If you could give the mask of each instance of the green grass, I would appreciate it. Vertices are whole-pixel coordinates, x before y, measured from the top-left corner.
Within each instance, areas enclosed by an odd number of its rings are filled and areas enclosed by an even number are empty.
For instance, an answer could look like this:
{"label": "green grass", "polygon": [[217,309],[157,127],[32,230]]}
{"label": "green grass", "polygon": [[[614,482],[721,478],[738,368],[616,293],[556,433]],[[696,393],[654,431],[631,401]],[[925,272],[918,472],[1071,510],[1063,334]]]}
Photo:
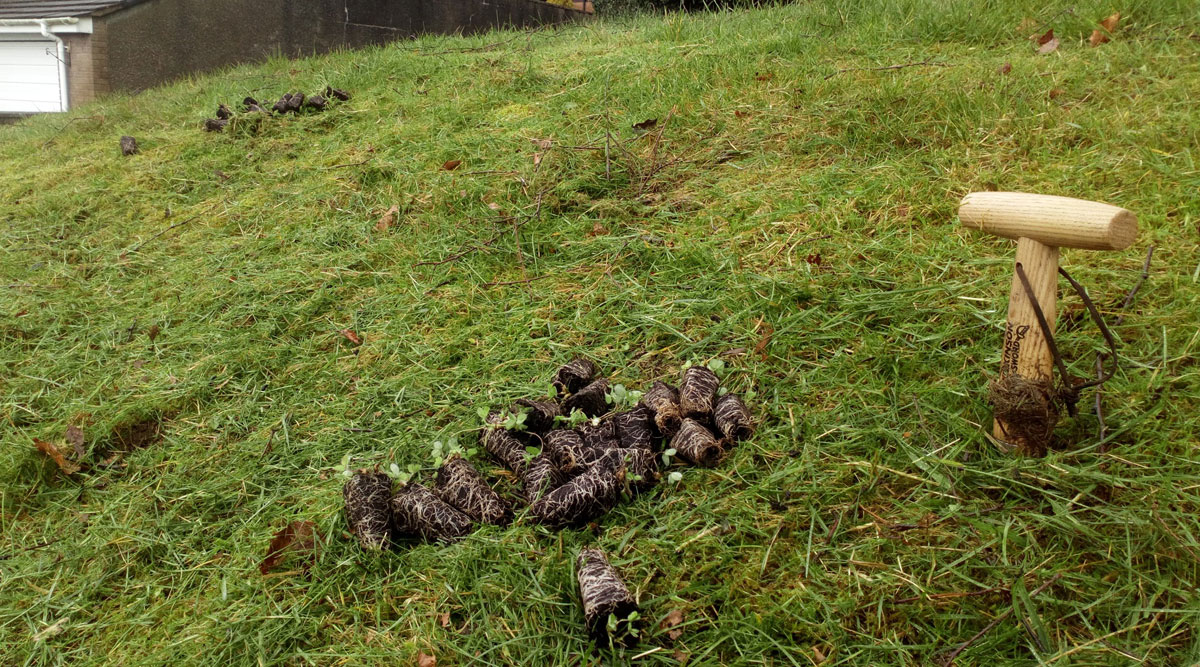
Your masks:
{"label": "green grass", "polygon": [[[977,3],[859,0],[710,15],[665,15],[536,33],[429,39],[293,62],[271,61],[0,128],[0,614],[3,663],[411,664],[420,650],[447,664],[647,663],[811,665],[935,664],[1002,614],[1010,614],[964,652],[957,664],[1193,664],[1200,659],[1200,471],[1198,230],[1200,223],[1200,10],[1188,0]],[[727,385],[750,394],[762,429],[717,470],[694,470],[604,517],[599,532],[485,528],[455,546],[423,545],[372,557],[344,536],[338,462],[349,451],[357,465],[428,464],[434,439],[473,438],[477,409],[540,393],[554,367],[577,353],[592,357],[614,380],[633,387],[676,374],[685,361],[725,360]],[[986,384],[997,370],[1013,243],[966,233],[954,217],[959,197],[975,189],[1025,190],[1110,201],[1140,214],[1140,240],[1125,252],[1064,251],[1064,261],[1112,321],[1151,244],[1157,244],[1150,276],[1120,327],[1122,370],[1104,389],[1108,439],[1101,443],[1089,397],[1045,460],[1010,458],[987,440]],[[608,550],[653,624],[641,646],[611,654],[586,643],[570,559],[588,542]],[[329,84],[355,95],[333,111],[208,135],[198,125],[219,103]],[[292,519],[315,520],[327,542],[310,574],[257,572],[271,535]],[[1063,294],[1060,343],[1075,372],[1087,376],[1102,342],[1075,297]],[[67,478],[33,447],[34,438],[60,444],[68,424],[84,427],[91,469]],[[1036,56],[1018,26],[1025,15],[1050,22],[1064,43],[1052,56]],[[134,423],[161,423],[160,439],[99,466]],[[1126,17],[1113,43],[1087,48],[1091,25],[1116,9]],[[656,624],[674,608],[685,611],[683,634],[674,642]],[[119,135],[137,136],[143,154],[121,158]],[[373,228],[390,205],[401,209],[390,231]],[[638,140],[629,126],[651,117],[660,127]],[[835,71],[924,61],[931,65],[884,71]]]}

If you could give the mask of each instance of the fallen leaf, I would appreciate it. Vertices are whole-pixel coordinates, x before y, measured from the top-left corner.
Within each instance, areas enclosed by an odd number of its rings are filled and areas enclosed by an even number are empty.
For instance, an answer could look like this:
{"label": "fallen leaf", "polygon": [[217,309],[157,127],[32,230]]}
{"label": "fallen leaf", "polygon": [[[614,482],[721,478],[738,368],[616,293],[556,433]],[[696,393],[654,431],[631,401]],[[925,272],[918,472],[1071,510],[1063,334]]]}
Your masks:
{"label": "fallen leaf", "polygon": [[758,81],[768,81],[774,79],[774,74],[769,72],[766,73],[756,74],[755,79]]}
{"label": "fallen leaf", "polygon": [[542,150],[548,150],[552,145],[552,140],[548,139],[531,139],[531,141],[534,145]]}
{"label": "fallen leaf", "polygon": [[151,342],[154,342],[161,330],[158,325],[153,325],[147,330],[147,334]]}
{"label": "fallen leaf", "polygon": [[1113,33],[1116,29],[1121,16],[1120,12],[1116,12],[1111,15],[1100,22],[1100,26],[1109,33]]}
{"label": "fallen leaf", "polygon": [[1032,36],[1031,38],[1038,46],[1042,46],[1055,39],[1053,29],[1051,28],[1045,33],[1039,36],[1037,35]]}
{"label": "fallen leaf", "polygon": [[665,630],[668,630],[667,635],[672,641],[677,640],[683,634],[683,630],[676,627],[683,623],[684,617],[682,610],[678,609],[672,609],[661,623],[660,627]]}
{"label": "fallen leaf", "polygon": [[750,112],[746,111],[739,110],[735,110],[734,113],[735,117],[741,118],[745,118],[750,116]]}
{"label": "fallen leaf", "polygon": [[443,169],[447,171],[451,171],[455,170],[461,166],[462,162],[461,160],[449,160],[443,164]]}
{"label": "fallen leaf", "polygon": [[997,69],[997,73],[1000,75],[1006,75],[1010,73],[1012,69],[1012,63],[1006,62]]}
{"label": "fallen leaf", "polygon": [[1100,45],[1110,41],[1110,37],[1098,29],[1092,31],[1092,33],[1089,39],[1089,45],[1094,48]]}
{"label": "fallen leaf", "polygon": [[769,345],[774,332],[773,325],[762,323],[762,333],[759,341],[755,347],[755,353],[761,355],[765,362],[768,358],[766,349]]}
{"label": "fallen leaf", "polygon": [[1065,93],[1064,89],[1058,88],[1053,88],[1048,93],[1048,97],[1051,99],[1055,99],[1059,97]]}
{"label": "fallen leaf", "polygon": [[417,667],[436,667],[437,661],[436,657],[426,654],[423,652],[418,652]]}
{"label": "fallen leaf", "polygon": [[396,216],[399,211],[399,207],[396,205],[392,205],[378,221],[375,226],[375,230],[382,232],[386,231],[394,224]]}
{"label": "fallen leaf", "polygon": [[449,612],[445,612],[439,615],[440,623],[441,627],[445,628],[450,626],[451,622],[451,616]]}
{"label": "fallen leaf", "polygon": [[1049,30],[1046,30],[1046,34],[1042,36],[1038,37],[1038,55],[1044,55],[1054,53],[1058,46],[1058,37],[1054,37],[1054,27]]}
{"label": "fallen leaf", "polygon": [[310,561],[315,555],[317,534],[314,521],[293,521],[275,534],[268,548],[267,554],[260,567],[260,571],[264,576],[281,563],[287,553],[292,552],[309,557]]}
{"label": "fallen leaf", "polygon": [[658,122],[658,118],[651,118],[638,123],[632,125],[633,129],[645,131],[654,128]]}
{"label": "fallen leaf", "polygon": [[41,440],[35,439],[34,443],[37,448],[49,457],[56,463],[60,470],[69,475],[77,472],[81,469],[79,465],[67,459],[63,454],[54,444]]}
{"label": "fallen leaf", "polygon": [[672,656],[680,665],[684,665],[688,662],[690,658],[690,654],[683,651],[677,649]]}
{"label": "fallen leaf", "polygon": [[362,340],[358,334],[353,331],[349,329],[344,329],[340,331],[343,336],[356,345],[362,345]]}
{"label": "fallen leaf", "polygon": [[539,166],[543,159],[543,153],[539,152],[535,152],[533,155],[533,162],[535,166]]}
{"label": "fallen leaf", "polygon": [[824,653],[817,646],[813,646],[814,659],[814,663],[818,665],[826,661],[826,657]]}
{"label": "fallen leaf", "polygon": [[84,432],[77,426],[72,424],[67,426],[65,436],[68,443],[72,445],[77,459],[81,459],[85,454],[84,441]]}
{"label": "fallen leaf", "polygon": [[811,265],[817,266],[819,267],[823,261],[822,256],[818,253],[814,253],[806,256],[806,262]]}

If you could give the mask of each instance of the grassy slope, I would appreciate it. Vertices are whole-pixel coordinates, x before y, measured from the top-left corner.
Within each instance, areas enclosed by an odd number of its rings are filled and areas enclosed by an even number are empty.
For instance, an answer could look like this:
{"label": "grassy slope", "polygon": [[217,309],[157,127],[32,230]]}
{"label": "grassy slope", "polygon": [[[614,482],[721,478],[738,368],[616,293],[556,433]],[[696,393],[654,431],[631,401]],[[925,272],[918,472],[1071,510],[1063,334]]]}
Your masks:
{"label": "grassy slope", "polygon": [[[640,661],[673,664],[677,649],[697,663],[809,664],[818,650],[838,664],[928,664],[1012,606],[1004,593],[949,596],[1061,577],[1033,601],[1046,638],[1010,617],[964,653],[959,664],[1060,659],[1054,664],[1187,663],[1199,659],[1200,487],[1197,483],[1197,259],[1200,50],[1191,2],[1073,2],[1074,15],[1028,2],[981,9],[970,3],[874,0],[710,16],[670,16],[535,34],[426,39],[385,48],[240,69],[0,130],[0,439],[0,652],[13,662],[393,662],[426,651],[447,662],[550,664],[586,655],[569,556],[584,542],[610,549],[653,621],[680,607],[688,622],[676,643],[658,631],[627,656],[663,646]],[[368,557],[343,537],[336,463],[348,451],[359,464],[428,463],[431,441],[476,428],[475,408],[541,392],[550,369],[579,352],[628,385],[674,374],[684,361],[723,357],[732,387],[753,393],[763,429],[717,471],[698,471],[605,517],[601,530],[548,535],[526,527],[481,530],[463,543]],[[1065,252],[1065,261],[1109,314],[1135,280],[1148,244],[1158,243],[1150,278],[1121,328],[1125,366],[1105,390],[1112,451],[1100,454],[1092,409],[1059,429],[1063,448],[1043,460],[1012,460],[985,440],[985,383],[995,370],[1013,245],[964,233],[953,214],[962,193],[985,188],[1028,190],[1113,201],[1140,213],[1143,233],[1125,253]],[[328,81],[356,94],[336,111],[213,136],[197,128],[218,101],[321,87]],[[67,423],[84,424],[90,449],[106,450],[116,430],[145,419],[162,420],[162,441],[120,457],[121,466],[63,478],[32,448],[33,437],[62,442]],[[292,518],[314,519],[331,540],[310,577],[256,573],[270,535]],[[1067,296],[1061,345],[1085,375],[1100,339]],[[1035,56],[1016,27],[1025,14],[1051,18],[1065,45],[1050,57]],[[1091,23],[1116,8],[1128,17],[1118,39],[1096,50],[1084,45]],[[631,140],[630,124],[674,109],[659,142]],[[928,60],[950,66],[827,75],[839,69]],[[116,138],[137,135],[143,154],[121,159]],[[392,230],[373,229],[391,204],[402,210]],[[519,243],[493,206],[520,217]],[[535,168],[533,138],[556,142]],[[629,146],[603,155],[606,128]],[[358,349],[337,333],[346,327],[363,334]]]}

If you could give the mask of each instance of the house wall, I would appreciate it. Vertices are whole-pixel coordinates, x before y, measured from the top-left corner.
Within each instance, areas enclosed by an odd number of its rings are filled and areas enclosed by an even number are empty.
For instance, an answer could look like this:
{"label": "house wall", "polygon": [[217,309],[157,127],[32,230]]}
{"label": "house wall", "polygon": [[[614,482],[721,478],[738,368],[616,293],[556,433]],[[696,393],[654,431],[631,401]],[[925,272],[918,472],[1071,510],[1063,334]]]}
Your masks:
{"label": "house wall", "polygon": [[93,34],[79,33],[64,34],[60,35],[68,49],[68,92],[71,107],[90,101],[111,90],[107,57],[107,32],[102,23],[93,23]]}
{"label": "house wall", "polygon": [[[574,21],[586,15],[535,0],[288,0],[150,0],[95,19],[96,31],[105,30],[103,57],[108,65],[104,90],[139,91],[181,76],[236,63],[258,61],[276,54],[295,57],[405,38],[422,33],[474,32],[498,26],[526,26]],[[98,79],[93,77],[93,91],[99,91]],[[91,62],[99,62],[93,52]]]}

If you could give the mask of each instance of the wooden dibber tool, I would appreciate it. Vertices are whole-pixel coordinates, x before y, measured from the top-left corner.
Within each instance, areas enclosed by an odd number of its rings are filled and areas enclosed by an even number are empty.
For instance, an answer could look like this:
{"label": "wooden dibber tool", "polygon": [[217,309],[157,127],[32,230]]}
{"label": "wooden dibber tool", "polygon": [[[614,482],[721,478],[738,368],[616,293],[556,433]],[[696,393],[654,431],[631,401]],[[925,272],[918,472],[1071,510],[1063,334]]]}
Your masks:
{"label": "wooden dibber tool", "polygon": [[[1060,247],[1100,250],[1121,250],[1132,244],[1137,234],[1137,219],[1130,211],[1107,204],[1064,197],[1013,192],[978,192],[965,195],[960,204],[958,215],[964,226],[1018,241],[1015,266],[1021,266],[1052,333],[1055,323],[1059,252]],[[1014,268],[998,387],[1015,399],[1003,415],[998,404],[993,430],[994,436],[1028,454],[1043,455],[1058,414],[1051,402],[1053,357],[1024,286]]]}

